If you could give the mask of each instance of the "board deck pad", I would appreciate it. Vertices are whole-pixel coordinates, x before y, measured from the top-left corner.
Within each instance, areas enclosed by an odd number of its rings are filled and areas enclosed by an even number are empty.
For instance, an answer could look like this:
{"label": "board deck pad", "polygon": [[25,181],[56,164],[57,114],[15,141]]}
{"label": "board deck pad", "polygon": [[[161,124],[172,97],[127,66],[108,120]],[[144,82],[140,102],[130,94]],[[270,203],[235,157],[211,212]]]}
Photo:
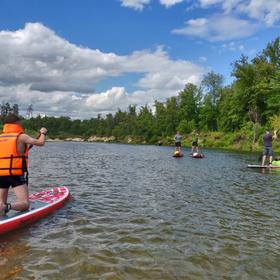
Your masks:
{"label": "board deck pad", "polygon": [[280,168],[280,166],[276,166],[262,165],[258,165],[250,164],[246,166],[249,168],[260,168],[263,169],[261,168],[267,169],[265,168],[269,169],[273,168],[271,169]]}
{"label": "board deck pad", "polygon": [[181,154],[174,153],[173,156],[174,157],[184,157],[184,154],[181,153]]}
{"label": "board deck pad", "polygon": [[29,197],[30,203],[30,207],[28,211],[21,212],[12,210],[4,216],[0,218],[0,235],[7,232],[24,226],[32,223],[40,219],[45,217],[54,211],[58,209],[63,206],[66,201],[70,198],[70,193],[67,187],[63,186],[61,187],[57,187],[32,194]]}
{"label": "board deck pad", "polygon": [[10,210],[5,216],[1,217],[0,216],[0,221],[5,220],[11,219],[11,218],[22,215],[23,214],[27,213],[34,210],[47,205],[47,203],[38,201],[30,201],[30,207],[28,211],[19,212],[21,211]]}
{"label": "board deck pad", "polygon": [[205,157],[203,153],[192,153],[191,152],[190,157],[195,158],[204,158]]}

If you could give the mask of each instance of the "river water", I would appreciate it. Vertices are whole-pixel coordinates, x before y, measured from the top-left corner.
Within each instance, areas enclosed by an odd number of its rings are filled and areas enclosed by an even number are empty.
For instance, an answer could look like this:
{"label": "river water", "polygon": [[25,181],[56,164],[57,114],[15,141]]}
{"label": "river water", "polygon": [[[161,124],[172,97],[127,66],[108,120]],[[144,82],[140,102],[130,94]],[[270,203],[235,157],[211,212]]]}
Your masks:
{"label": "river water", "polygon": [[206,157],[202,159],[193,159],[188,156],[189,149],[185,149],[185,158],[172,158],[173,147],[168,147],[95,143],[51,142],[42,148],[35,147],[31,150],[30,175],[30,192],[36,192],[46,188],[62,185],[69,186],[73,199],[52,215],[30,226],[0,237],[0,279],[102,279],[106,280],[129,279],[259,279],[280,279],[280,172],[276,170],[271,172],[248,169],[247,164],[257,162],[257,155],[235,153],[212,150],[205,150]]}

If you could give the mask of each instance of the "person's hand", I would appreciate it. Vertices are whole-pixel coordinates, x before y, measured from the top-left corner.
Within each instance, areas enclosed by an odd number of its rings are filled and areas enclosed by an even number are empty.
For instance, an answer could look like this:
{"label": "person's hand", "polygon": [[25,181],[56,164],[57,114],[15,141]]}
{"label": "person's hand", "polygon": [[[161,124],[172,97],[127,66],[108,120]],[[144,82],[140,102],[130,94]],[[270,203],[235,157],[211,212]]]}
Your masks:
{"label": "person's hand", "polygon": [[40,129],[40,133],[46,135],[47,133],[47,129],[43,127]]}

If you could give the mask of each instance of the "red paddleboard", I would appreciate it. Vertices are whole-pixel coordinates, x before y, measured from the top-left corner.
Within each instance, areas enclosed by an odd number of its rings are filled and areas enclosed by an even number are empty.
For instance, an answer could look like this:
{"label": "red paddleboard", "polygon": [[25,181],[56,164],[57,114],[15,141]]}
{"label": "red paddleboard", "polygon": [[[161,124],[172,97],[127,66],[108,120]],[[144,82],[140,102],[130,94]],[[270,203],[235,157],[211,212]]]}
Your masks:
{"label": "red paddleboard", "polygon": [[192,153],[190,156],[193,158],[204,158],[205,157],[204,154],[200,153]]}
{"label": "red paddleboard", "polygon": [[0,234],[2,234],[19,228],[25,226],[45,217],[54,211],[62,207],[65,202],[70,198],[70,193],[67,187],[63,186],[62,187],[58,187],[33,194],[29,196],[30,202],[30,208],[28,211],[20,212],[12,210],[4,216],[0,218]]}

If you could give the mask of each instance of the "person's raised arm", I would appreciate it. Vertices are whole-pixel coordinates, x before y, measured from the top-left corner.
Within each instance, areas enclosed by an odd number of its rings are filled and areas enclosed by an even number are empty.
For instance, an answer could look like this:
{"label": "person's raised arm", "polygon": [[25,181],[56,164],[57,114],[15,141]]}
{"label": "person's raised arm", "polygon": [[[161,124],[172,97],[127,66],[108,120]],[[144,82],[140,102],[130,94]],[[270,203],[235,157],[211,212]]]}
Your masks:
{"label": "person's raised arm", "polygon": [[33,138],[29,136],[26,134],[21,134],[19,137],[19,141],[24,144],[31,145],[40,146],[44,146],[45,142],[45,138],[47,133],[47,129],[45,128],[41,128],[40,130],[40,134],[38,138]]}

